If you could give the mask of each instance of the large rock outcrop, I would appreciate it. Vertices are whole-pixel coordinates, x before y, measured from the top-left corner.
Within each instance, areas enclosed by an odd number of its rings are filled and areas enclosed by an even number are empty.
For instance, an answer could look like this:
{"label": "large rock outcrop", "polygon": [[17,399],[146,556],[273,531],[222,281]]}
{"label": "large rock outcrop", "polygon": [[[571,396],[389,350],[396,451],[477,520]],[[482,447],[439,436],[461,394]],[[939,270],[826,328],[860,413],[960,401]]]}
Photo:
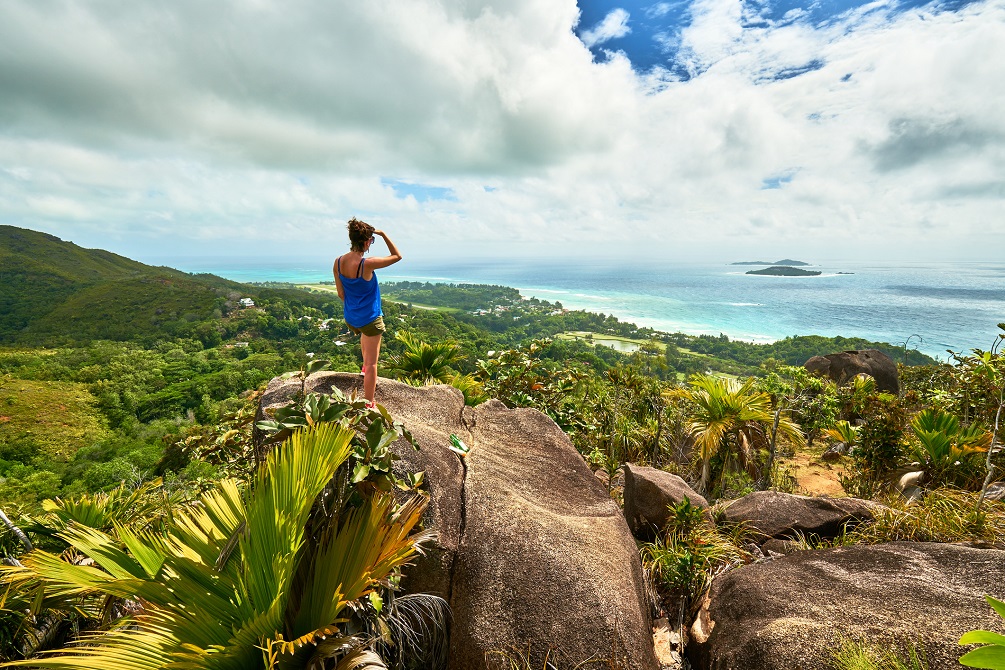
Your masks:
{"label": "large rock outcrop", "polygon": [[[376,400],[387,406],[394,418],[403,422],[423,448],[417,452],[403,440],[395,445],[394,452],[402,458],[396,464],[399,473],[425,471],[430,502],[424,520],[425,526],[436,529],[437,541],[427,547],[427,553],[405,574],[409,591],[435,594],[450,601],[450,576],[459,542],[462,522],[464,469],[463,462],[448,448],[451,432],[467,440],[471,409],[465,408],[463,398],[454,388],[446,386],[418,388],[381,379]],[[327,394],[335,388],[362,396],[362,377],[345,373],[318,373],[308,377],[307,390]],[[269,384],[260,404],[259,414],[289,403],[300,390],[300,380],[275,378]]]}
{"label": "large rock outcrop", "polygon": [[872,519],[877,511],[883,508],[879,503],[853,498],[812,497],[772,491],[756,491],[730,503],[720,513],[725,522],[736,524],[742,523],[762,541],[771,538],[785,539],[793,537],[797,534],[814,535],[820,538],[833,538],[840,534],[844,526]]}
{"label": "large rock outcrop", "polygon": [[[517,650],[531,655],[537,665],[549,649],[557,650],[574,664],[587,659],[617,656],[622,668],[656,669],[648,611],[638,551],[620,510],[555,423],[536,410],[507,408],[496,400],[474,408],[465,407],[460,392],[446,385],[418,388],[380,378],[376,398],[397,419],[403,421],[422,445],[418,453],[402,442],[394,446],[409,471],[425,470],[431,500],[427,524],[437,531],[439,540],[432,553],[407,572],[407,590],[436,593],[449,600],[453,617],[450,647],[451,669],[486,668],[486,653]],[[335,386],[345,392],[361,393],[361,378],[351,373],[319,373],[308,378],[307,389],[327,394]],[[273,380],[261,402],[263,409],[285,404],[299,387],[299,380]],[[464,463],[449,448],[451,432],[471,447]]]}
{"label": "large rock outcrop", "polygon": [[804,362],[804,367],[812,373],[828,377],[839,385],[844,384],[859,374],[867,374],[875,379],[877,389],[896,394],[900,391],[898,371],[896,365],[890,357],[875,348],[865,350],[852,350],[821,356],[815,356]]}
{"label": "large rock outcrop", "polygon": [[623,466],[624,478],[624,513],[630,529],[638,537],[649,538],[657,531],[665,527],[670,518],[670,506],[679,504],[686,499],[694,506],[704,510],[709,508],[707,500],[695,491],[679,476],[650,467],[627,463]]}
{"label": "large rock outcrop", "polygon": [[920,643],[927,654],[930,670],[946,670],[960,667],[957,660],[966,649],[956,643],[967,630],[982,629],[1005,633],[1005,626],[984,600],[984,594],[1004,598],[1005,551],[975,549],[946,544],[899,542],[870,546],[852,546],[816,551],[805,551],[735,569],[715,579],[692,628],[688,653],[695,667],[711,670],[828,670],[833,667],[832,654],[842,638],[868,642],[890,650]]}

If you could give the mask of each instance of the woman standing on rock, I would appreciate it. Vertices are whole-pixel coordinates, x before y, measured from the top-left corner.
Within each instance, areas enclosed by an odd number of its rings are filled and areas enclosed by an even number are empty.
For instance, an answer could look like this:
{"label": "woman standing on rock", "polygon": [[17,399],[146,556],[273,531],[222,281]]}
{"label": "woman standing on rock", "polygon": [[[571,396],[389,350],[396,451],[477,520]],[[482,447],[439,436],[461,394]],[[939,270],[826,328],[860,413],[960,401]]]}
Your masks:
{"label": "woman standing on rock", "polygon": [[[348,231],[351,248],[349,252],[337,258],[333,266],[333,272],[338,294],[343,302],[345,320],[350,330],[360,336],[363,360],[364,394],[369,409],[375,406],[374,398],[377,378],[377,365],[382,335],[385,330],[382,314],[380,291],[374,270],[392,265],[401,260],[402,256],[387,234],[354,217],[348,221]],[[381,257],[364,258],[374,241],[376,235],[382,237],[388,248],[390,255]]]}

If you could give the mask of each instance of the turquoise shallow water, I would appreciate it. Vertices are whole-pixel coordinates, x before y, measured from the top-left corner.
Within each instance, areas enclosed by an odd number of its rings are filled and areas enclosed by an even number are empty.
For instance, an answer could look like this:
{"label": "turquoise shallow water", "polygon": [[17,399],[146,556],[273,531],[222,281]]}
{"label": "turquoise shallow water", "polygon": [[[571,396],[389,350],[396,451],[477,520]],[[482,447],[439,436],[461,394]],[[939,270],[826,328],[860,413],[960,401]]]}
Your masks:
{"label": "turquoise shallow water", "polygon": [[[944,359],[948,350],[988,349],[999,332],[995,324],[1005,321],[1005,263],[897,263],[831,262],[810,267],[823,273],[817,277],[768,277],[743,274],[751,267],[720,264],[661,263],[637,266],[603,266],[590,262],[474,261],[452,264],[408,260],[378,273],[382,281],[405,280],[502,284],[518,288],[523,295],[561,302],[564,307],[612,314],[621,319],[662,330],[717,335],[722,332],[732,338],[766,342],[788,336],[809,334],[854,336],[908,346]],[[174,258],[155,262],[190,272],[209,272],[238,281],[318,282],[331,280],[331,259],[293,259],[286,261],[244,258]]]}

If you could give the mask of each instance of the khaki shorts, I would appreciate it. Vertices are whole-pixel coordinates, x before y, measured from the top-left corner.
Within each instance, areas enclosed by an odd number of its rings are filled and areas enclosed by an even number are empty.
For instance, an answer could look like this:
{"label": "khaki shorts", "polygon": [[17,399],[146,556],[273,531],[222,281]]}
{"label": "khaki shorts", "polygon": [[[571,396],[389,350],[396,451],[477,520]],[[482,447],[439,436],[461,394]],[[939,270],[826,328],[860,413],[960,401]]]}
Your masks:
{"label": "khaki shorts", "polygon": [[346,323],[350,331],[357,335],[376,336],[385,332],[386,330],[382,316],[380,316],[370,323],[365,325],[360,329]]}

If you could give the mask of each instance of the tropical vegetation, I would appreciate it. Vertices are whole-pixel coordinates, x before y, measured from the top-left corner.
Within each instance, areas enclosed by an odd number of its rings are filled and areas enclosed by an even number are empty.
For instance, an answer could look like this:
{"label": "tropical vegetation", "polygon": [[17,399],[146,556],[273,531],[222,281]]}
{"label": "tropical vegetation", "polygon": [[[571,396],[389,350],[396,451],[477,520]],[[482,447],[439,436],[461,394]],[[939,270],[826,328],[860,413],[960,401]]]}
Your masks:
{"label": "tropical vegetation", "polygon": [[[360,347],[342,328],[340,303],[329,288],[239,284],[207,275],[191,275],[69,245],[49,236],[0,226],[0,545],[8,585],[0,609],[0,658],[41,667],[78,667],[73,646],[51,656],[42,652],[76,641],[133,658],[130,663],[228,664],[297,667],[381,654],[385,662],[408,644],[388,633],[412,611],[440,612],[441,605],[397,597],[392,586],[417,543],[421,494],[404,508],[390,500],[388,491],[421,488],[421,475],[397,480],[391,443],[410,434],[383,410],[370,413],[356,397],[308,395],[306,378],[324,369],[358,373]],[[386,285],[385,320],[388,326],[381,373],[411,384],[450,383],[473,405],[493,397],[512,407],[534,407],[551,416],[618,498],[621,467],[631,461],[677,473],[714,502],[764,488],[799,489],[786,467],[797,457],[819,462],[828,447],[837,448],[832,466],[847,494],[886,500],[891,511],[845,534],[841,542],[876,542],[897,539],[999,542],[1005,531],[1000,503],[986,501],[1003,470],[1001,438],[1005,407],[1005,330],[987,351],[958,352],[942,363],[905,348],[851,338],[801,336],[762,346],[719,337],[667,333],[521,296],[507,287],[413,283]],[[680,509],[652,543],[639,547],[668,609],[690,604],[716,570],[749,559],[740,536],[712,535],[691,510]],[[880,348],[898,361],[903,393],[882,393],[870,377],[839,386],[800,367],[808,357],[849,348]],[[265,382],[289,370],[304,383],[296,400],[265,421],[256,421],[257,402]],[[197,600],[229,626],[197,631],[205,622],[179,605]],[[323,572],[317,564],[337,547],[356,557],[336,575]],[[291,508],[271,534],[263,530],[267,497]],[[385,544],[391,558],[373,558],[355,543],[362,536]],[[918,501],[909,501],[898,493],[906,474],[921,487]],[[315,440],[327,436],[291,462],[290,440]],[[291,480],[283,468],[305,467],[311,457],[312,478]],[[634,350],[625,354],[603,345],[604,337],[629,342]],[[256,429],[275,448],[269,455],[251,439]],[[140,658],[134,635],[147,636],[149,657]],[[263,575],[264,546],[272,547],[270,581]],[[370,629],[381,632],[369,650],[360,641]],[[350,580],[356,569],[374,570],[366,580]]]}

